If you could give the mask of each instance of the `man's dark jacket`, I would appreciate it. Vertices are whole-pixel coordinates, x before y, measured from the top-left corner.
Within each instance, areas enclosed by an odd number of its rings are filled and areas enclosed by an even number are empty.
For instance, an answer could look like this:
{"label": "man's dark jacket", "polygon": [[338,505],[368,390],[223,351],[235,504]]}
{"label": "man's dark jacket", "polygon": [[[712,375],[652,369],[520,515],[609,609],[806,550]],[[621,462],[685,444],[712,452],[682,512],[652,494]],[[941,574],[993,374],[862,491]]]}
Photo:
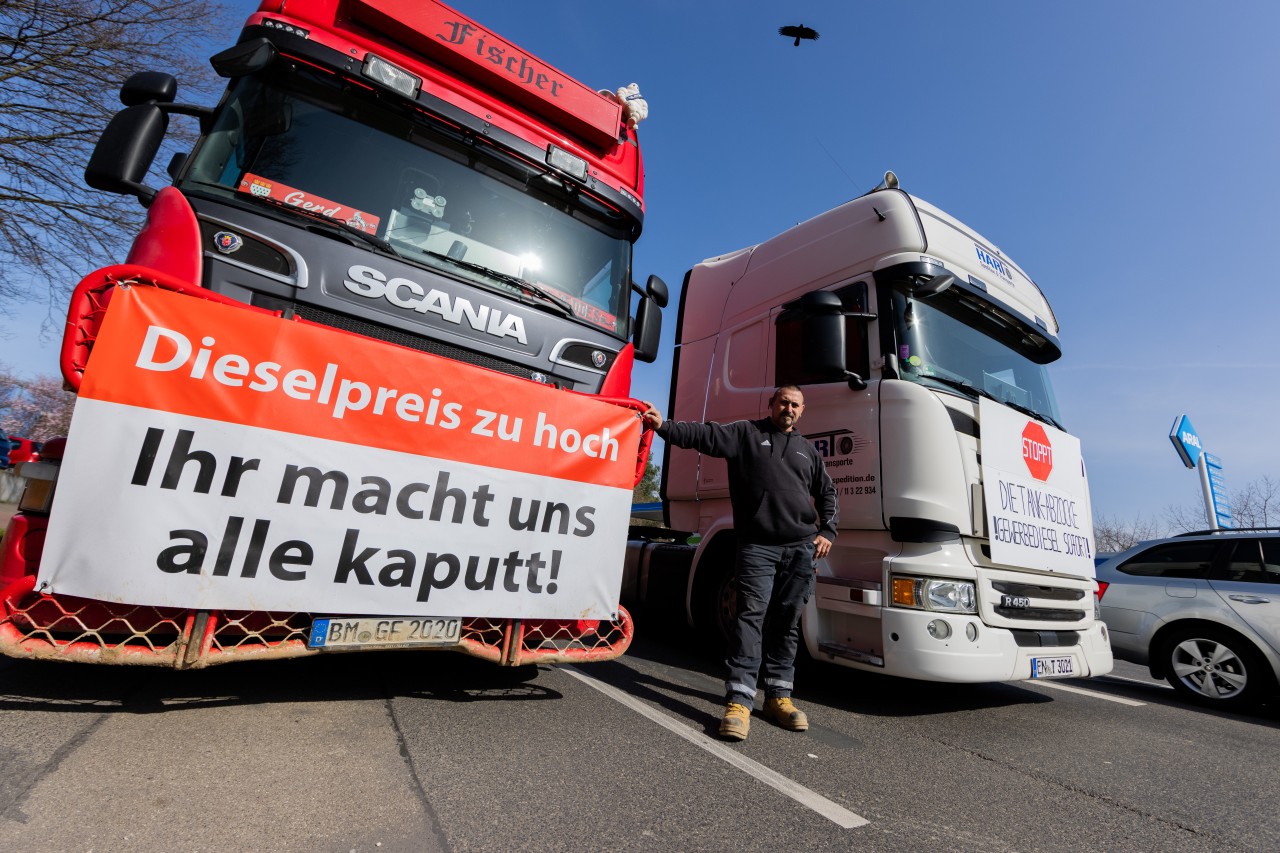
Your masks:
{"label": "man's dark jacket", "polygon": [[781,432],[769,418],[738,421],[726,424],[664,421],[656,433],[670,444],[727,460],[734,525],[740,540],[758,544],[786,544],[812,540],[816,533],[835,541],[838,516],[838,504],[835,488],[814,445],[797,431]]}

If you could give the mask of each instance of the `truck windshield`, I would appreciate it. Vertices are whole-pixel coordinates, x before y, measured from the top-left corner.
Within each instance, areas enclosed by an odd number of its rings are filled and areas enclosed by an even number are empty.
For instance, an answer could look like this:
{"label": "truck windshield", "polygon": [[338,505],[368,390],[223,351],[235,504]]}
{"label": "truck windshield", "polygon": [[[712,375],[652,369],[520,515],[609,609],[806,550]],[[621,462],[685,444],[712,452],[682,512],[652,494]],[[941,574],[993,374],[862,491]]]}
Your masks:
{"label": "truck windshield", "polygon": [[955,287],[926,300],[915,300],[897,290],[893,296],[901,378],[956,390],[970,397],[985,396],[1039,418],[1061,429],[1059,412],[1045,364],[1058,356],[1057,348],[1012,315]]}
{"label": "truck windshield", "polygon": [[318,70],[286,70],[236,81],[222,105],[211,132],[201,141],[180,184],[184,191],[239,203],[272,202],[279,215],[290,216],[292,206],[313,217],[316,212],[381,239],[371,241],[409,260],[472,283],[545,304],[558,314],[568,306],[579,321],[625,338],[630,295],[630,224],[622,214],[583,193],[574,192],[553,174],[485,143],[467,139],[462,131],[434,120],[411,105],[401,105]]}

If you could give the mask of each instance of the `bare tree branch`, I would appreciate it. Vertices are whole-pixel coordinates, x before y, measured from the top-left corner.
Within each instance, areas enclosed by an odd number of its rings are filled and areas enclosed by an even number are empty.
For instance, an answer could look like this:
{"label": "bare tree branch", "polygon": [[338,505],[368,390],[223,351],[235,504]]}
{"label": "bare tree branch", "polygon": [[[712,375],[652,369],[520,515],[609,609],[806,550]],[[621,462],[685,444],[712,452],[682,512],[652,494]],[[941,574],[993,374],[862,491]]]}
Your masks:
{"label": "bare tree branch", "polygon": [[1164,518],[1169,528],[1176,533],[1183,533],[1209,529],[1209,523],[1206,516],[1202,498],[1195,502],[1185,505],[1170,505],[1164,509]]}
{"label": "bare tree branch", "polygon": [[1163,537],[1165,529],[1154,520],[1146,520],[1141,517],[1131,521],[1123,521],[1114,517],[1100,517],[1094,521],[1094,536],[1096,552],[1100,554],[1119,553],[1143,541]]}
{"label": "bare tree branch", "polygon": [[[1280,525],[1280,480],[1265,475],[1228,494],[1236,528],[1257,527],[1267,527]],[[1202,494],[1197,489],[1197,499],[1188,505],[1171,505],[1164,510],[1164,517],[1170,528],[1179,533],[1210,529]]]}
{"label": "bare tree branch", "polygon": [[1280,523],[1280,480],[1274,480],[1266,475],[1258,479],[1252,481],[1231,495],[1231,510],[1237,527],[1268,527]]}
{"label": "bare tree branch", "polygon": [[[209,31],[224,33],[217,46],[234,41],[236,20],[214,0],[0,0],[0,307],[24,301],[59,303],[82,276],[94,268],[118,259],[139,226],[144,211],[134,201],[87,189],[82,174],[99,133],[117,110],[119,85],[135,70],[164,70],[180,78],[185,100],[208,102],[219,85],[204,60],[215,46],[203,41]],[[190,144],[195,124],[176,120],[171,126],[166,152],[156,159],[162,167],[171,152]]]}

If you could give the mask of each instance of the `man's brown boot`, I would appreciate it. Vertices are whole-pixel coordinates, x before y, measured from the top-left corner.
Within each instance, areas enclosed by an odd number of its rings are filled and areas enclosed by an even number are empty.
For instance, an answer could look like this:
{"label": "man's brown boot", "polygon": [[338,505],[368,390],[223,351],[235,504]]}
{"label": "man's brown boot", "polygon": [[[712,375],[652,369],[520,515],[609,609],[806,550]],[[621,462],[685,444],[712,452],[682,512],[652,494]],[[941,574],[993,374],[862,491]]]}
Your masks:
{"label": "man's brown boot", "polygon": [[763,712],[765,717],[784,729],[792,731],[806,731],[809,726],[807,716],[801,711],[796,708],[789,697],[766,698]]}
{"label": "man's brown boot", "polygon": [[750,722],[750,708],[739,703],[729,702],[726,707],[719,729],[719,734],[721,738],[732,741],[741,741],[747,739]]}

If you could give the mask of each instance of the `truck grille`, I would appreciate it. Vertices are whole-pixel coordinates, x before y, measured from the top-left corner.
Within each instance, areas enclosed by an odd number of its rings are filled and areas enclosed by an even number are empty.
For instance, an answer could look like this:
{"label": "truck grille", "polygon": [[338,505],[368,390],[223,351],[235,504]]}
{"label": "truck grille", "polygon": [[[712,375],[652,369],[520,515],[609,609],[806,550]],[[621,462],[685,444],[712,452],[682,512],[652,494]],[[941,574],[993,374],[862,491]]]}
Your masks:
{"label": "truck grille", "polygon": [[1093,582],[1088,579],[1067,575],[1044,577],[984,568],[979,575],[979,605],[984,621],[993,626],[1007,628],[1026,635],[1027,645],[1041,645],[1046,637],[1050,640],[1072,634],[1067,628],[1085,628],[1092,616],[1091,600]]}
{"label": "truck grille", "polygon": [[1084,618],[1086,614],[1083,610],[1061,610],[1045,608],[1018,608],[995,606],[994,613],[1011,620],[1035,621],[1068,622],[1076,622]]}
{"label": "truck grille", "polygon": [[1078,601],[1085,597],[1086,593],[1083,589],[1056,587],[1022,582],[1000,581],[993,581],[991,585],[998,592],[1006,595],[1046,599],[1058,601]]}
{"label": "truck grille", "polygon": [[[298,317],[308,321],[390,343],[530,380],[535,372],[527,367],[388,326],[381,325],[307,304],[298,303],[293,306]],[[562,387],[567,384],[562,380],[556,380]]]}

